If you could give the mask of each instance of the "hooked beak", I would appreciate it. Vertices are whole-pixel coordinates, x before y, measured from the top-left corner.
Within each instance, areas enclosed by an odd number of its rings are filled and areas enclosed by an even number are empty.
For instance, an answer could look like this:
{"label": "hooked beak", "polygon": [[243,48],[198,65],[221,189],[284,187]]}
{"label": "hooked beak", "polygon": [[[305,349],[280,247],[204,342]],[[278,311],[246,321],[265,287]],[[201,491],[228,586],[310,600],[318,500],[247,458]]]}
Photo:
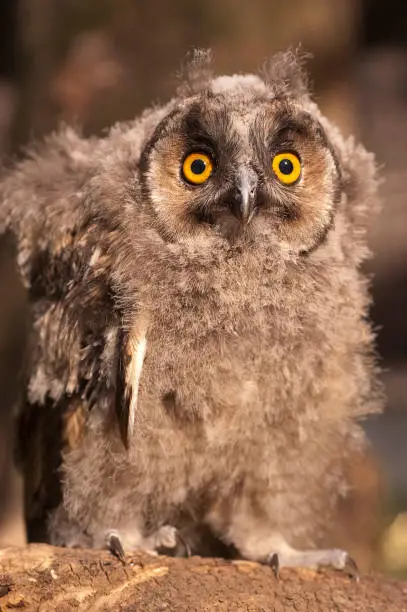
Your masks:
{"label": "hooked beak", "polygon": [[238,175],[237,187],[231,206],[232,213],[241,221],[242,225],[246,225],[249,224],[253,217],[256,209],[258,178],[255,172],[250,167],[243,167]]}

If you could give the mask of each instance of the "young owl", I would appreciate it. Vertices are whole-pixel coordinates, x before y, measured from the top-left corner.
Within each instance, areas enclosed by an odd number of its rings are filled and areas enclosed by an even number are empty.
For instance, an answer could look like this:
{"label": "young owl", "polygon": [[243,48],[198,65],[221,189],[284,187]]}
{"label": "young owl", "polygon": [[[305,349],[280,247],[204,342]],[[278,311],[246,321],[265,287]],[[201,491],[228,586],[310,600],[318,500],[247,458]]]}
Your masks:
{"label": "young owl", "polygon": [[137,548],[178,550],[180,541],[197,553],[205,549],[205,532],[240,557],[279,566],[348,566],[346,551],[320,547],[332,525],[336,504],[348,491],[344,465],[350,456],[364,451],[365,439],[357,420],[382,408],[376,384],[372,329],[367,319],[368,283],[359,266],[368,253],[365,241],[365,223],[375,206],[376,184],[373,157],[351,139],[345,140],[311,100],[298,58],[292,52],[275,57],[261,75],[212,76],[208,53],[196,52],[176,96],[166,106],[151,108],[134,121],[114,126],[105,137],[86,139],[66,127],[29,152],[26,159],[4,173],[0,185],[0,228],[10,230],[17,240],[19,269],[31,296],[33,331],[24,406],[21,412],[21,456],[25,466],[27,511],[32,529],[46,512],[49,541],[59,545],[108,546],[120,556]]}

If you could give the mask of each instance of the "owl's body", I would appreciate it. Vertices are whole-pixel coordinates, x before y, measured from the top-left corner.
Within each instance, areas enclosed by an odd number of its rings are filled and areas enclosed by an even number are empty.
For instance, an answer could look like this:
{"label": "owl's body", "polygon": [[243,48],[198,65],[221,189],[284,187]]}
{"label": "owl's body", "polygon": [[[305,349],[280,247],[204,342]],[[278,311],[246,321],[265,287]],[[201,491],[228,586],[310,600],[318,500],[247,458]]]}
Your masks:
{"label": "owl's body", "polygon": [[[364,438],[356,419],[381,408],[376,392],[371,330],[366,317],[369,301],[366,281],[358,267],[365,256],[364,225],[375,197],[374,166],[370,155],[342,137],[322,116],[308,97],[291,56],[284,57],[265,78],[245,76],[210,78],[203,63],[192,70],[188,85],[165,107],[145,112],[136,122],[115,126],[105,138],[87,140],[66,128],[4,177],[0,184],[1,222],[17,236],[20,269],[32,296],[35,334],[23,421],[26,433],[40,420],[50,441],[56,413],[62,421],[61,446],[64,455],[61,471],[63,501],[50,516],[49,537],[56,544],[101,546],[115,532],[127,551],[139,547],[156,548],[172,539],[171,525],[183,533],[202,525],[244,557],[263,561],[276,552],[290,565],[305,559],[294,548],[314,548],[329,531],[336,503],[347,491],[344,467],[349,456],[364,450]],[[286,178],[299,159],[301,173],[292,184]],[[38,484],[36,504],[45,503],[46,493]],[[271,162],[281,153],[286,155],[278,168]]]}

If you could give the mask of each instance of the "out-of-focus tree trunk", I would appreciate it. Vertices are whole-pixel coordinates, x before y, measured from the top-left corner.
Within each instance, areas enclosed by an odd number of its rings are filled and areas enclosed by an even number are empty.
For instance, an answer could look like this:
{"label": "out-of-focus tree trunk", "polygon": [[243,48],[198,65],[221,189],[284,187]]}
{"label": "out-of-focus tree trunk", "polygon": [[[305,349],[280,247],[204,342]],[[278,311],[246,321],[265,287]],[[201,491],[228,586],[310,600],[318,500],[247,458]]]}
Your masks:
{"label": "out-of-focus tree trunk", "polygon": [[9,241],[4,236],[0,238],[0,283],[2,299],[0,301],[0,545],[11,544],[23,544],[25,540],[25,528],[23,518],[22,489],[21,479],[15,467],[15,463],[13,458],[15,429],[14,424],[15,409],[19,394],[23,367],[24,353],[28,328],[28,314],[25,294],[18,275]]}
{"label": "out-of-focus tree trunk", "polygon": [[17,99],[16,83],[17,77],[17,42],[18,20],[17,0],[2,0],[0,7],[0,163],[3,156],[8,153],[11,142],[11,130]]}
{"label": "out-of-focus tree trunk", "polygon": [[188,0],[164,3],[160,0],[138,3],[128,0],[89,0],[85,3],[74,0],[20,0],[22,57],[22,100],[17,123],[16,142],[20,144],[55,127],[61,118],[83,124],[86,132],[97,132],[114,121],[133,117],[153,101],[166,99],[173,93],[175,76],[187,51],[194,46],[213,47],[217,72],[253,71],[276,51],[300,45],[316,57],[310,63],[318,98],[328,114],[348,131],[354,128],[351,74],[359,26],[360,0],[311,0],[282,3],[277,0],[259,0],[253,3],[236,3],[231,0],[192,3]]}

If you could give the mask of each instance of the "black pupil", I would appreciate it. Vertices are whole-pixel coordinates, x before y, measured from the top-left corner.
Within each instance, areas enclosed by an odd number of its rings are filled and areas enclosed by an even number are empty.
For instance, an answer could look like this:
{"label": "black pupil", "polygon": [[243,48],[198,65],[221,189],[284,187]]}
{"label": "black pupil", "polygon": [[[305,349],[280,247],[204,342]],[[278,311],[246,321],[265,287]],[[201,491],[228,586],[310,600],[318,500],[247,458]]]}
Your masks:
{"label": "black pupil", "polygon": [[199,175],[203,173],[205,171],[206,167],[206,163],[201,159],[195,159],[191,164],[191,170],[193,174]]}
{"label": "black pupil", "polygon": [[287,175],[291,174],[293,172],[294,168],[293,163],[288,159],[282,159],[279,164],[279,169],[282,174]]}

